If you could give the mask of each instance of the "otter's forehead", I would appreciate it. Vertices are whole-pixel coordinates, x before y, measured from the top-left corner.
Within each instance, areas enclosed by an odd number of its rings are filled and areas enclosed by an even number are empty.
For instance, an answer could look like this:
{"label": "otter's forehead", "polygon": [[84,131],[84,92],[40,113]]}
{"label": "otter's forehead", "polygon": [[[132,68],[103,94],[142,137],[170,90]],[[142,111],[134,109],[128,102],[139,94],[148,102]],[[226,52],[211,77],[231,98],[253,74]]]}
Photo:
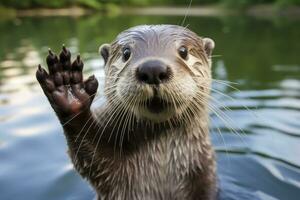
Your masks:
{"label": "otter's forehead", "polygon": [[129,29],[122,32],[118,35],[115,42],[120,45],[124,45],[132,43],[137,43],[142,42],[148,44],[158,44],[166,46],[168,46],[168,44],[174,44],[174,42],[182,41],[186,42],[190,41],[191,42],[195,42],[195,41],[199,42],[197,34],[184,27],[179,26],[175,25],[141,25]]}

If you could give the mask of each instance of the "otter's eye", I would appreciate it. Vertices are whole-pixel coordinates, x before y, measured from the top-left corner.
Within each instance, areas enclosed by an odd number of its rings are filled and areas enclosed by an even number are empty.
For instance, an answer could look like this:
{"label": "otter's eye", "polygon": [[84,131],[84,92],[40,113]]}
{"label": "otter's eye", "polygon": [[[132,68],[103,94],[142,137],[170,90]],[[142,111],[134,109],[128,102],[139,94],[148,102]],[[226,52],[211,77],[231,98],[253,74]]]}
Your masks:
{"label": "otter's eye", "polygon": [[186,59],[187,59],[188,53],[188,51],[186,47],[185,46],[181,46],[178,50],[178,52],[181,57],[181,58]]}
{"label": "otter's eye", "polygon": [[126,47],[125,49],[124,47],[123,54],[123,60],[126,61],[130,58],[131,52],[130,48]]}

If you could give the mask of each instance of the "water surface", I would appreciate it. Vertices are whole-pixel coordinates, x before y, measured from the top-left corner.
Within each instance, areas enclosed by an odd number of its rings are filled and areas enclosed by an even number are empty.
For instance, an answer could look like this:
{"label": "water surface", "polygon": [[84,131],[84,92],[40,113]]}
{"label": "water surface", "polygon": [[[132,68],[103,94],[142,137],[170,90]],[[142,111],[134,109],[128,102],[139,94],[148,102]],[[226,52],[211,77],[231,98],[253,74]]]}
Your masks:
{"label": "water surface", "polygon": [[[209,36],[217,42],[213,60],[213,78],[233,82],[232,86],[215,82],[213,86],[213,101],[211,105],[218,113],[211,115],[211,124],[212,140],[217,153],[219,183],[221,190],[221,199],[250,200],[261,199],[272,200],[276,199],[289,200],[300,200],[300,45],[299,41],[300,31],[300,21],[279,19],[275,20],[261,20],[243,17],[219,18],[189,17],[185,24],[201,36]],[[94,195],[90,187],[74,170],[66,153],[67,149],[61,126],[36,81],[34,76],[37,64],[42,62],[45,67],[45,58],[49,46],[57,53],[63,43],[70,47],[73,54],[80,52],[86,65],[85,75],[96,74],[99,78],[103,76],[102,61],[96,52],[100,44],[111,41],[119,32],[129,27],[140,24],[159,24],[163,23],[180,24],[183,17],[124,16],[120,17],[89,16],[77,18],[60,17],[38,18],[23,18],[12,20],[0,21],[0,168],[0,200],[19,200],[24,199],[39,200],[92,199]]]}

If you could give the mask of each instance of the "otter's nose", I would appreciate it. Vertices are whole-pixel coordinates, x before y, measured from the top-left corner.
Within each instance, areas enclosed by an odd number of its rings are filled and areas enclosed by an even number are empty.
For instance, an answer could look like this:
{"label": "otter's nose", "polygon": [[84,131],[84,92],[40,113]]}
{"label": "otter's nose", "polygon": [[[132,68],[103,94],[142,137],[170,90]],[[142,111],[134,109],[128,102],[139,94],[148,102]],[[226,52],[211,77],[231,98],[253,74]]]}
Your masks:
{"label": "otter's nose", "polygon": [[143,63],[137,68],[137,77],[139,81],[149,84],[159,84],[169,79],[170,77],[168,66],[163,63],[163,62],[155,60],[151,60]]}

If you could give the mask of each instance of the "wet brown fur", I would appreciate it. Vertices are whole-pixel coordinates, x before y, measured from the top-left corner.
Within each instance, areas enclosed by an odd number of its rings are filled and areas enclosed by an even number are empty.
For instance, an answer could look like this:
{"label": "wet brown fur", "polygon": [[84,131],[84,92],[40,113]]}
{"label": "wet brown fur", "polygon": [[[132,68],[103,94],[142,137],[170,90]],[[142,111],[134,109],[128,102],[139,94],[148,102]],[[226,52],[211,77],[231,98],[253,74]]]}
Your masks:
{"label": "wet brown fur", "polygon": [[[72,119],[60,117],[59,109],[55,109],[63,125],[69,148],[69,154],[78,172],[90,182],[101,199],[154,200],[206,200],[215,199],[217,191],[215,171],[215,159],[209,136],[208,101],[211,75],[210,68],[210,53],[206,50],[205,41],[194,33],[183,27],[171,25],[158,25],[148,26],[144,25],[132,28],[121,33],[112,44],[101,49],[105,62],[105,90],[106,102],[92,113],[86,112]],[[171,77],[169,81],[158,86],[150,86],[140,83],[136,78],[135,72],[138,65],[148,59],[160,59],[171,67]],[[172,104],[169,112],[156,120],[144,113],[142,109],[147,109],[144,105],[153,95],[154,91],[163,98]],[[177,50],[182,44],[189,48],[189,56],[196,58],[192,65],[180,57]],[[126,62],[122,62],[122,49],[129,45],[132,50],[132,57]]]}

